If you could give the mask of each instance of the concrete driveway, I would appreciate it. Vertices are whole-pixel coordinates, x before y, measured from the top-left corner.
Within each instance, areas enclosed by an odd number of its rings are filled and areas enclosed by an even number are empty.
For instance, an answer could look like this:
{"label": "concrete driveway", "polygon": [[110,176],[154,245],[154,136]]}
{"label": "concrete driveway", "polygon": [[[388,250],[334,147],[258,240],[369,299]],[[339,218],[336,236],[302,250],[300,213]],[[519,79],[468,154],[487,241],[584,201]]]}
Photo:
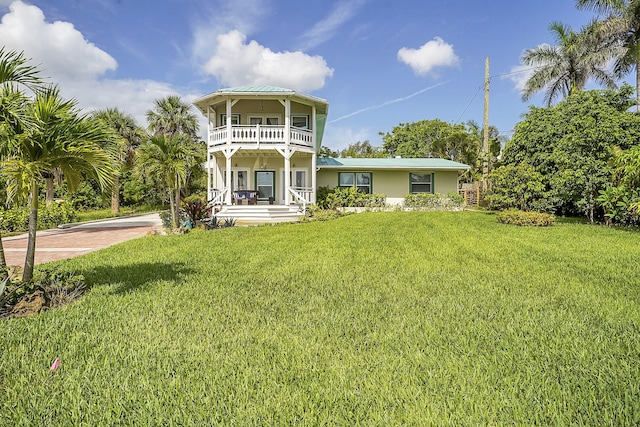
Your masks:
{"label": "concrete driveway", "polygon": [[[147,214],[85,223],[71,224],[66,228],[37,231],[35,263],[40,264],[52,261],[78,256],[128,240],[146,235],[149,231],[163,228],[158,213]],[[7,265],[16,265],[23,266],[26,254],[27,234],[2,238]]]}

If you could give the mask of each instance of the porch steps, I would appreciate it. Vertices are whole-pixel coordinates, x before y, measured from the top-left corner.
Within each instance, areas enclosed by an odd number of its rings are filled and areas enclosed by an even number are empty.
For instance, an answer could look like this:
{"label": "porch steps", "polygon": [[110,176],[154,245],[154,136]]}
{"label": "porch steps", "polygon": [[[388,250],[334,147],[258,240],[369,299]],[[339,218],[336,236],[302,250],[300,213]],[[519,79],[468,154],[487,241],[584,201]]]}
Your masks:
{"label": "porch steps", "polygon": [[215,216],[221,219],[228,218],[232,218],[236,219],[236,225],[254,225],[268,223],[291,222],[299,222],[303,215],[298,205],[293,205],[289,206],[283,205],[233,205],[229,206],[225,205],[221,209]]}

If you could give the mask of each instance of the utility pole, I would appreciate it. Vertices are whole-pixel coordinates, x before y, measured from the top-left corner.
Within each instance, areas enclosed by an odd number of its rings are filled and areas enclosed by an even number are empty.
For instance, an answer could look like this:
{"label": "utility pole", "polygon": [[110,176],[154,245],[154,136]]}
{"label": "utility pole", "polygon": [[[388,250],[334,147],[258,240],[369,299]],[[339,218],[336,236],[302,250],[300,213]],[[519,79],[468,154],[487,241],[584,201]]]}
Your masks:
{"label": "utility pole", "polygon": [[489,170],[489,155],[490,157],[489,148],[489,87],[490,83],[489,66],[489,57],[486,57],[485,64],[485,73],[484,96],[484,109],[483,132],[482,166],[482,189],[486,191],[488,183],[487,182]]}

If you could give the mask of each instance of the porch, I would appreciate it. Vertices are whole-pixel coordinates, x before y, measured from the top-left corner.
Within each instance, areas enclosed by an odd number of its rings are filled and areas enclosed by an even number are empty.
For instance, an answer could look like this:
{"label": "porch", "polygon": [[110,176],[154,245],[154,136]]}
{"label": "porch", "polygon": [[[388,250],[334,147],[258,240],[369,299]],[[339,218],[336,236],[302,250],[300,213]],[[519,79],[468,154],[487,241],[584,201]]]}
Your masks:
{"label": "porch", "polygon": [[219,219],[233,219],[237,225],[255,225],[271,223],[292,222],[299,222],[304,215],[303,211],[299,205],[292,205],[288,206],[282,205],[272,205],[259,203],[258,205],[224,205],[220,207],[220,211],[213,215]]}
{"label": "porch", "polygon": [[285,126],[281,125],[257,125],[233,125],[229,127],[225,126],[221,126],[213,128],[209,131],[209,138],[208,147],[215,147],[227,144],[243,144],[248,146],[244,148],[259,148],[260,144],[279,145],[291,144],[302,147],[313,148],[315,147],[313,131],[308,129],[290,127],[289,132],[289,138],[286,138],[287,131]]}

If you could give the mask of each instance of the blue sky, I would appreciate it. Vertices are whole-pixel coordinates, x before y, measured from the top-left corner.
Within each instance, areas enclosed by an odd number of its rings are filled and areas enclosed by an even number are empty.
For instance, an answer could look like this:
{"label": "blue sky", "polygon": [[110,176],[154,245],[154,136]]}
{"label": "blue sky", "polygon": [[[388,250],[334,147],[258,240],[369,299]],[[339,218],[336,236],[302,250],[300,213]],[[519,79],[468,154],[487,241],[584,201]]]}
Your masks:
{"label": "blue sky", "polygon": [[575,9],[573,0],[222,0],[155,0],[149,3],[138,0],[0,0],[0,41],[10,49],[21,50],[44,70],[44,74],[60,85],[64,97],[75,97],[85,110],[115,106],[133,115],[144,126],[145,113],[157,98],[176,93],[186,101],[225,87],[265,83],[285,87],[326,99],[330,106],[324,144],[337,150],[357,141],[369,140],[374,146],[383,144],[379,132],[390,132],[395,125],[426,119],[439,119],[452,123],[483,120],[483,89],[485,57],[490,57],[491,86],[489,121],[507,136],[530,105],[542,106],[542,95],[522,103],[519,88],[527,73],[519,72],[521,52],[543,43],[555,44],[547,26],[556,19],[578,30],[593,14]]}

